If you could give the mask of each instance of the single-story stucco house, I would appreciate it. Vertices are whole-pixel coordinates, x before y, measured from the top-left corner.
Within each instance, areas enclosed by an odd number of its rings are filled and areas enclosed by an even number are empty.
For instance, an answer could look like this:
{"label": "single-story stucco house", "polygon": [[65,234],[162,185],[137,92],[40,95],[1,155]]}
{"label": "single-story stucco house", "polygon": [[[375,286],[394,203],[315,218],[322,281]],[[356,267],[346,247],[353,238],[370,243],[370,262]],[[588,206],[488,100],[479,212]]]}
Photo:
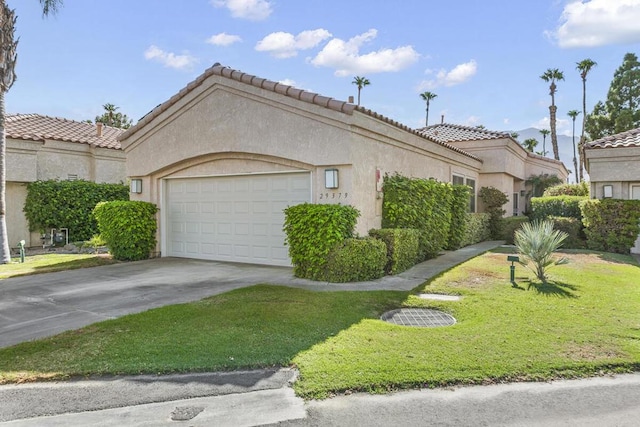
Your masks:
{"label": "single-story stucco house", "polygon": [[[586,168],[590,178],[590,193],[593,198],[635,199],[640,201],[640,128],[630,130],[586,143],[584,148]],[[640,253],[640,235],[631,251],[633,253]]]}
{"label": "single-story stucco house", "polygon": [[[565,183],[569,174],[563,163],[559,161],[535,154],[527,150],[508,133],[502,132],[495,132],[483,129],[442,123],[419,129],[420,133],[430,139],[451,145],[474,155],[482,160],[480,174],[482,187],[494,187],[500,190],[509,197],[509,201],[504,207],[507,216],[515,216],[522,215],[526,209],[527,190],[525,186],[525,181],[532,176],[544,174],[555,175]],[[480,201],[479,209],[481,212],[483,207]],[[461,183],[456,181],[455,176],[453,183]]]}
{"label": "single-story stucco house", "polygon": [[40,233],[30,233],[23,209],[27,194],[27,184],[39,180],[87,180],[102,183],[126,183],[125,154],[116,138],[124,131],[116,128],[35,114],[11,114],[6,117],[5,129],[6,133],[6,220],[10,247],[17,247],[19,240],[25,240],[27,246],[36,246],[41,244]]}
{"label": "single-story stucco house", "polygon": [[[385,174],[397,173],[411,177],[434,178],[443,182],[464,182],[475,187],[474,193],[482,186],[495,184],[494,174],[505,174],[523,180],[528,172],[535,173],[528,163],[539,163],[564,180],[567,172],[562,163],[530,157],[510,139],[496,144],[493,156],[509,158],[486,167],[482,155],[426,135],[367,109],[248,74],[215,64],[169,100],[158,106],[119,138],[127,157],[127,173],[132,182],[132,199],[155,203],[159,207],[158,252],[163,256],[170,256],[277,265],[291,265],[283,233],[284,207],[304,202],[350,204],[361,212],[356,231],[364,236],[369,229],[381,227],[382,201],[382,181]],[[505,188],[509,194],[519,190],[520,186]],[[489,171],[486,184],[482,173]]]}

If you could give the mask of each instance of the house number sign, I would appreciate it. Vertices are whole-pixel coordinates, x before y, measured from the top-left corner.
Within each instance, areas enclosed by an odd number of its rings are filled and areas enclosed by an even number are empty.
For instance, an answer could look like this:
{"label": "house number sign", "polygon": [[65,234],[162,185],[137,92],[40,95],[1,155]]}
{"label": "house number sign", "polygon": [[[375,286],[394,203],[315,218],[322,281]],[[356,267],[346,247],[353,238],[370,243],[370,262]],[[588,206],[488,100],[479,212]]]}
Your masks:
{"label": "house number sign", "polygon": [[321,193],[319,194],[319,198],[320,200],[327,199],[344,199],[348,198],[348,193],[344,193],[340,192],[340,193],[333,192],[331,193]]}

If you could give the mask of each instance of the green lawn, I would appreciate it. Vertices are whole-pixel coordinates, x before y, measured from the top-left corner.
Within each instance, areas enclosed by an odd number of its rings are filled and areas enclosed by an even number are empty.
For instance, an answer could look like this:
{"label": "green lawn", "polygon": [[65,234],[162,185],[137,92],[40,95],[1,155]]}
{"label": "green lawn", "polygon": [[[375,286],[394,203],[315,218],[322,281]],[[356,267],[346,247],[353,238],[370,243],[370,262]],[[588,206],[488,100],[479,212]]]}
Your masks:
{"label": "green lawn", "polygon": [[[640,268],[630,257],[593,253],[568,253],[570,263],[550,270],[551,281],[546,285],[528,281],[533,275],[519,265],[516,276],[517,288],[508,283],[508,264],[504,253],[487,253],[444,274],[426,286],[424,291],[462,295],[461,302],[426,301],[406,292],[313,292],[290,288],[262,285],[230,292],[195,303],[166,307],[101,323],[53,337],[0,350],[0,382],[95,374],[130,374],[225,370],[256,367],[297,365],[302,375],[294,387],[304,397],[320,397],[349,390],[383,391],[400,388],[585,376],[607,372],[640,371]],[[404,305],[438,307],[456,316],[456,326],[430,329],[396,326],[377,320],[382,311]]]}
{"label": "green lawn", "polygon": [[0,265],[0,279],[34,274],[45,273],[67,270],[111,264],[117,262],[109,256],[90,254],[62,254],[50,253],[52,254],[35,255],[25,257],[25,262],[21,264],[19,255],[11,258],[12,263]]}

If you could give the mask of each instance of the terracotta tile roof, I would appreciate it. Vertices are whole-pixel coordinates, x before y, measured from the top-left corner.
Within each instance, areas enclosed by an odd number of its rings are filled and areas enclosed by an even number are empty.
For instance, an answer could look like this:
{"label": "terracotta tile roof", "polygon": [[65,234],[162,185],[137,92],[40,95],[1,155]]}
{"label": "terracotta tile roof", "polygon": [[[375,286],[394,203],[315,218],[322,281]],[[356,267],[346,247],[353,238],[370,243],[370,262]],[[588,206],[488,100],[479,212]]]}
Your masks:
{"label": "terracotta tile roof", "polygon": [[394,126],[459,153],[476,160],[482,161],[476,156],[444,142],[435,140],[424,135],[419,131],[410,128],[398,122],[372,111],[350,103],[303,90],[284,84],[268,80],[220,65],[216,63],[193,81],[168,100],[156,107],[125,132],[118,137],[119,142],[126,139],[164,112],[190,92],[202,84],[205,80],[214,75],[224,77],[270,91],[305,102],[313,104],[346,114],[351,115],[357,111],[383,121]]}
{"label": "terracotta tile roof", "polygon": [[600,148],[610,148],[633,147],[640,147],[640,128],[636,128],[631,130],[588,142],[585,145],[585,149]]}
{"label": "terracotta tile roof", "polygon": [[470,127],[445,123],[445,124],[432,125],[418,130],[424,136],[442,143],[448,143],[458,141],[491,140],[493,139],[512,138],[508,133],[491,131],[479,128]]}
{"label": "terracotta tile roof", "polygon": [[125,131],[121,129],[107,126],[103,126],[102,132],[102,136],[97,136],[97,128],[95,124],[74,121],[62,118],[52,117],[36,114],[11,114],[6,116],[5,130],[7,138],[38,141],[51,140],[88,144],[95,147],[118,149],[122,148],[117,138]]}

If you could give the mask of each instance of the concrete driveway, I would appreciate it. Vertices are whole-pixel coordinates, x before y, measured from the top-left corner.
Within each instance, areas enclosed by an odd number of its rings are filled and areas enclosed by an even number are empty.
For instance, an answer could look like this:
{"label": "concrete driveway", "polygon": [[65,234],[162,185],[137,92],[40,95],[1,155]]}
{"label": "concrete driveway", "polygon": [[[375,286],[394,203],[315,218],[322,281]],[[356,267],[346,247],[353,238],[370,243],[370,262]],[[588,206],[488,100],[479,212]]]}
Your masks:
{"label": "concrete driveway", "polygon": [[291,268],[229,263],[176,258],[159,258],[149,260],[0,280],[0,348],[78,328],[97,322],[166,305],[195,301],[232,290],[260,283],[269,283],[321,291],[352,290],[411,290],[431,277],[483,252],[498,246],[502,242],[484,242],[441,255],[437,258],[426,261],[397,276],[388,276],[374,281],[344,284],[332,284],[295,278]]}

